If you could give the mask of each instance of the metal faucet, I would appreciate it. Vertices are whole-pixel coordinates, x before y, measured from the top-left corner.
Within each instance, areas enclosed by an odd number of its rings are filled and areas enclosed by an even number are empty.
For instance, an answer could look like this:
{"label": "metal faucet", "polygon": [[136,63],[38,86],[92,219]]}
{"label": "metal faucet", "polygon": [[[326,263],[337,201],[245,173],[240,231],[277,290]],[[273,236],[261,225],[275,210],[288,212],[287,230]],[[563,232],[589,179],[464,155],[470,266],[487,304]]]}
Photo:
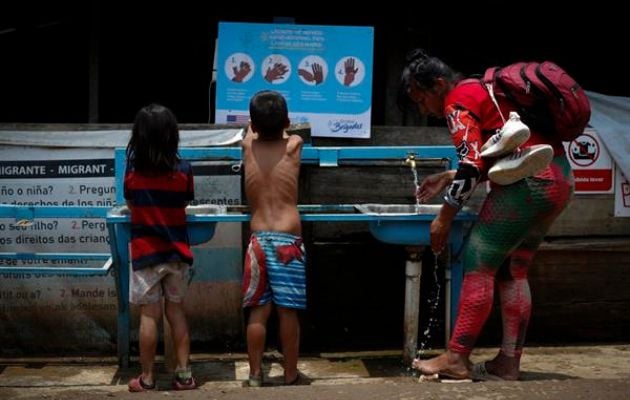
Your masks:
{"label": "metal faucet", "polygon": [[405,160],[404,163],[409,166],[413,169],[415,170],[416,168],[416,161],[415,154],[409,154]]}

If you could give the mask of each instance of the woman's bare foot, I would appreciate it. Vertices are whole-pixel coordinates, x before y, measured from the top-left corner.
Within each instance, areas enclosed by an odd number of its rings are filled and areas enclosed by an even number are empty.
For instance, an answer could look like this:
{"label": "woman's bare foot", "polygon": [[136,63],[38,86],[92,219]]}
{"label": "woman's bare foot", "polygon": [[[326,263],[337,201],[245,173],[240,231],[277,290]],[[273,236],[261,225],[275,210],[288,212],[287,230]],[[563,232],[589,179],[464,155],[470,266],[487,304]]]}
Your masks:
{"label": "woman's bare foot", "polygon": [[485,361],[485,367],[488,373],[499,377],[505,380],[518,380],[520,373],[520,357],[509,357],[500,351],[493,360]]}
{"label": "woman's bare foot", "polygon": [[448,351],[441,355],[428,360],[415,359],[412,363],[412,367],[418,370],[425,375],[431,375],[436,374],[453,379],[466,379],[470,378],[470,363],[467,357],[459,354]]}

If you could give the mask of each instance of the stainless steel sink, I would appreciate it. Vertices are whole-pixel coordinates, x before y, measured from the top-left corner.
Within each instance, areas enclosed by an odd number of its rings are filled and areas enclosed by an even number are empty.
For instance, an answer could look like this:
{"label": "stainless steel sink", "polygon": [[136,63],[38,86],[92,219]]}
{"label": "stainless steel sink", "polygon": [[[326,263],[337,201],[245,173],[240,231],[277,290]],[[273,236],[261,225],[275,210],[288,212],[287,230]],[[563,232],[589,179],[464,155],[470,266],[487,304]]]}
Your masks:
{"label": "stainless steel sink", "polygon": [[[441,204],[424,204],[420,205],[410,204],[359,204],[354,206],[358,212],[377,217],[369,221],[369,227],[372,234],[376,239],[387,243],[409,245],[430,245],[430,225],[442,206]],[[466,207],[458,213],[452,226],[449,238],[461,235],[462,223],[476,218],[474,213]]]}
{"label": "stainless steel sink", "polygon": [[226,214],[227,207],[223,205],[216,205],[205,204],[201,205],[187,206],[186,209],[186,215],[207,215]]}
{"label": "stainless steel sink", "polygon": [[[205,205],[186,206],[186,213],[188,216],[188,231],[190,243],[192,245],[202,244],[211,240],[214,234],[217,222],[215,221],[199,221],[195,220],[195,216],[226,214],[226,206],[216,205]],[[112,208],[109,213],[110,216],[126,216],[130,214],[129,208],[125,205]]]}
{"label": "stainless steel sink", "polygon": [[424,204],[420,205],[406,204],[360,204],[354,206],[358,211],[365,214],[376,215],[410,215],[427,214],[436,215],[441,207],[441,204]]}

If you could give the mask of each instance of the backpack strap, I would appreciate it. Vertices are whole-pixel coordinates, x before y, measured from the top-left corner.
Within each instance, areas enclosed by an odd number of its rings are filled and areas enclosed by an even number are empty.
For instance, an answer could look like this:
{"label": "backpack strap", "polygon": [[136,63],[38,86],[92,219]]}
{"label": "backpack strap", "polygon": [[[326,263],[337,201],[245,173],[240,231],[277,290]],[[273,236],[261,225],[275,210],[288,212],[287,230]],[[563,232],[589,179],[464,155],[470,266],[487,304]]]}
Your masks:
{"label": "backpack strap", "polygon": [[495,77],[498,72],[500,68],[498,67],[491,67],[486,70],[482,79],[482,85],[485,87],[489,94],[493,103],[497,109],[504,125],[506,121],[495,97],[493,87],[493,82],[495,82]]}
{"label": "backpack strap", "polygon": [[495,81],[495,77],[498,72],[500,68],[498,67],[491,67],[487,69],[486,70],[482,79],[482,83],[485,85],[489,83],[491,84]]}

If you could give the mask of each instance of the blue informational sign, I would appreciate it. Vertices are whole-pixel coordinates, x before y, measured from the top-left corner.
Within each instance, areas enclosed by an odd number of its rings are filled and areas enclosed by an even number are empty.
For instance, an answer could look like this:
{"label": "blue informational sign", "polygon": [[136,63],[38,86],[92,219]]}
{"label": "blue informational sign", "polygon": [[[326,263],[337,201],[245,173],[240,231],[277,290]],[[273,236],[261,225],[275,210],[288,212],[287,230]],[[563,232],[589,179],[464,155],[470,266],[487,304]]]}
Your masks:
{"label": "blue informational sign", "polygon": [[263,90],[274,90],[282,94],[287,101],[291,123],[310,123],[312,136],[355,138],[370,138],[373,52],[373,27],[326,26],[281,24],[227,23],[221,22],[219,26],[219,35],[217,57],[216,123],[246,123],[249,118],[249,100],[257,92]]}

